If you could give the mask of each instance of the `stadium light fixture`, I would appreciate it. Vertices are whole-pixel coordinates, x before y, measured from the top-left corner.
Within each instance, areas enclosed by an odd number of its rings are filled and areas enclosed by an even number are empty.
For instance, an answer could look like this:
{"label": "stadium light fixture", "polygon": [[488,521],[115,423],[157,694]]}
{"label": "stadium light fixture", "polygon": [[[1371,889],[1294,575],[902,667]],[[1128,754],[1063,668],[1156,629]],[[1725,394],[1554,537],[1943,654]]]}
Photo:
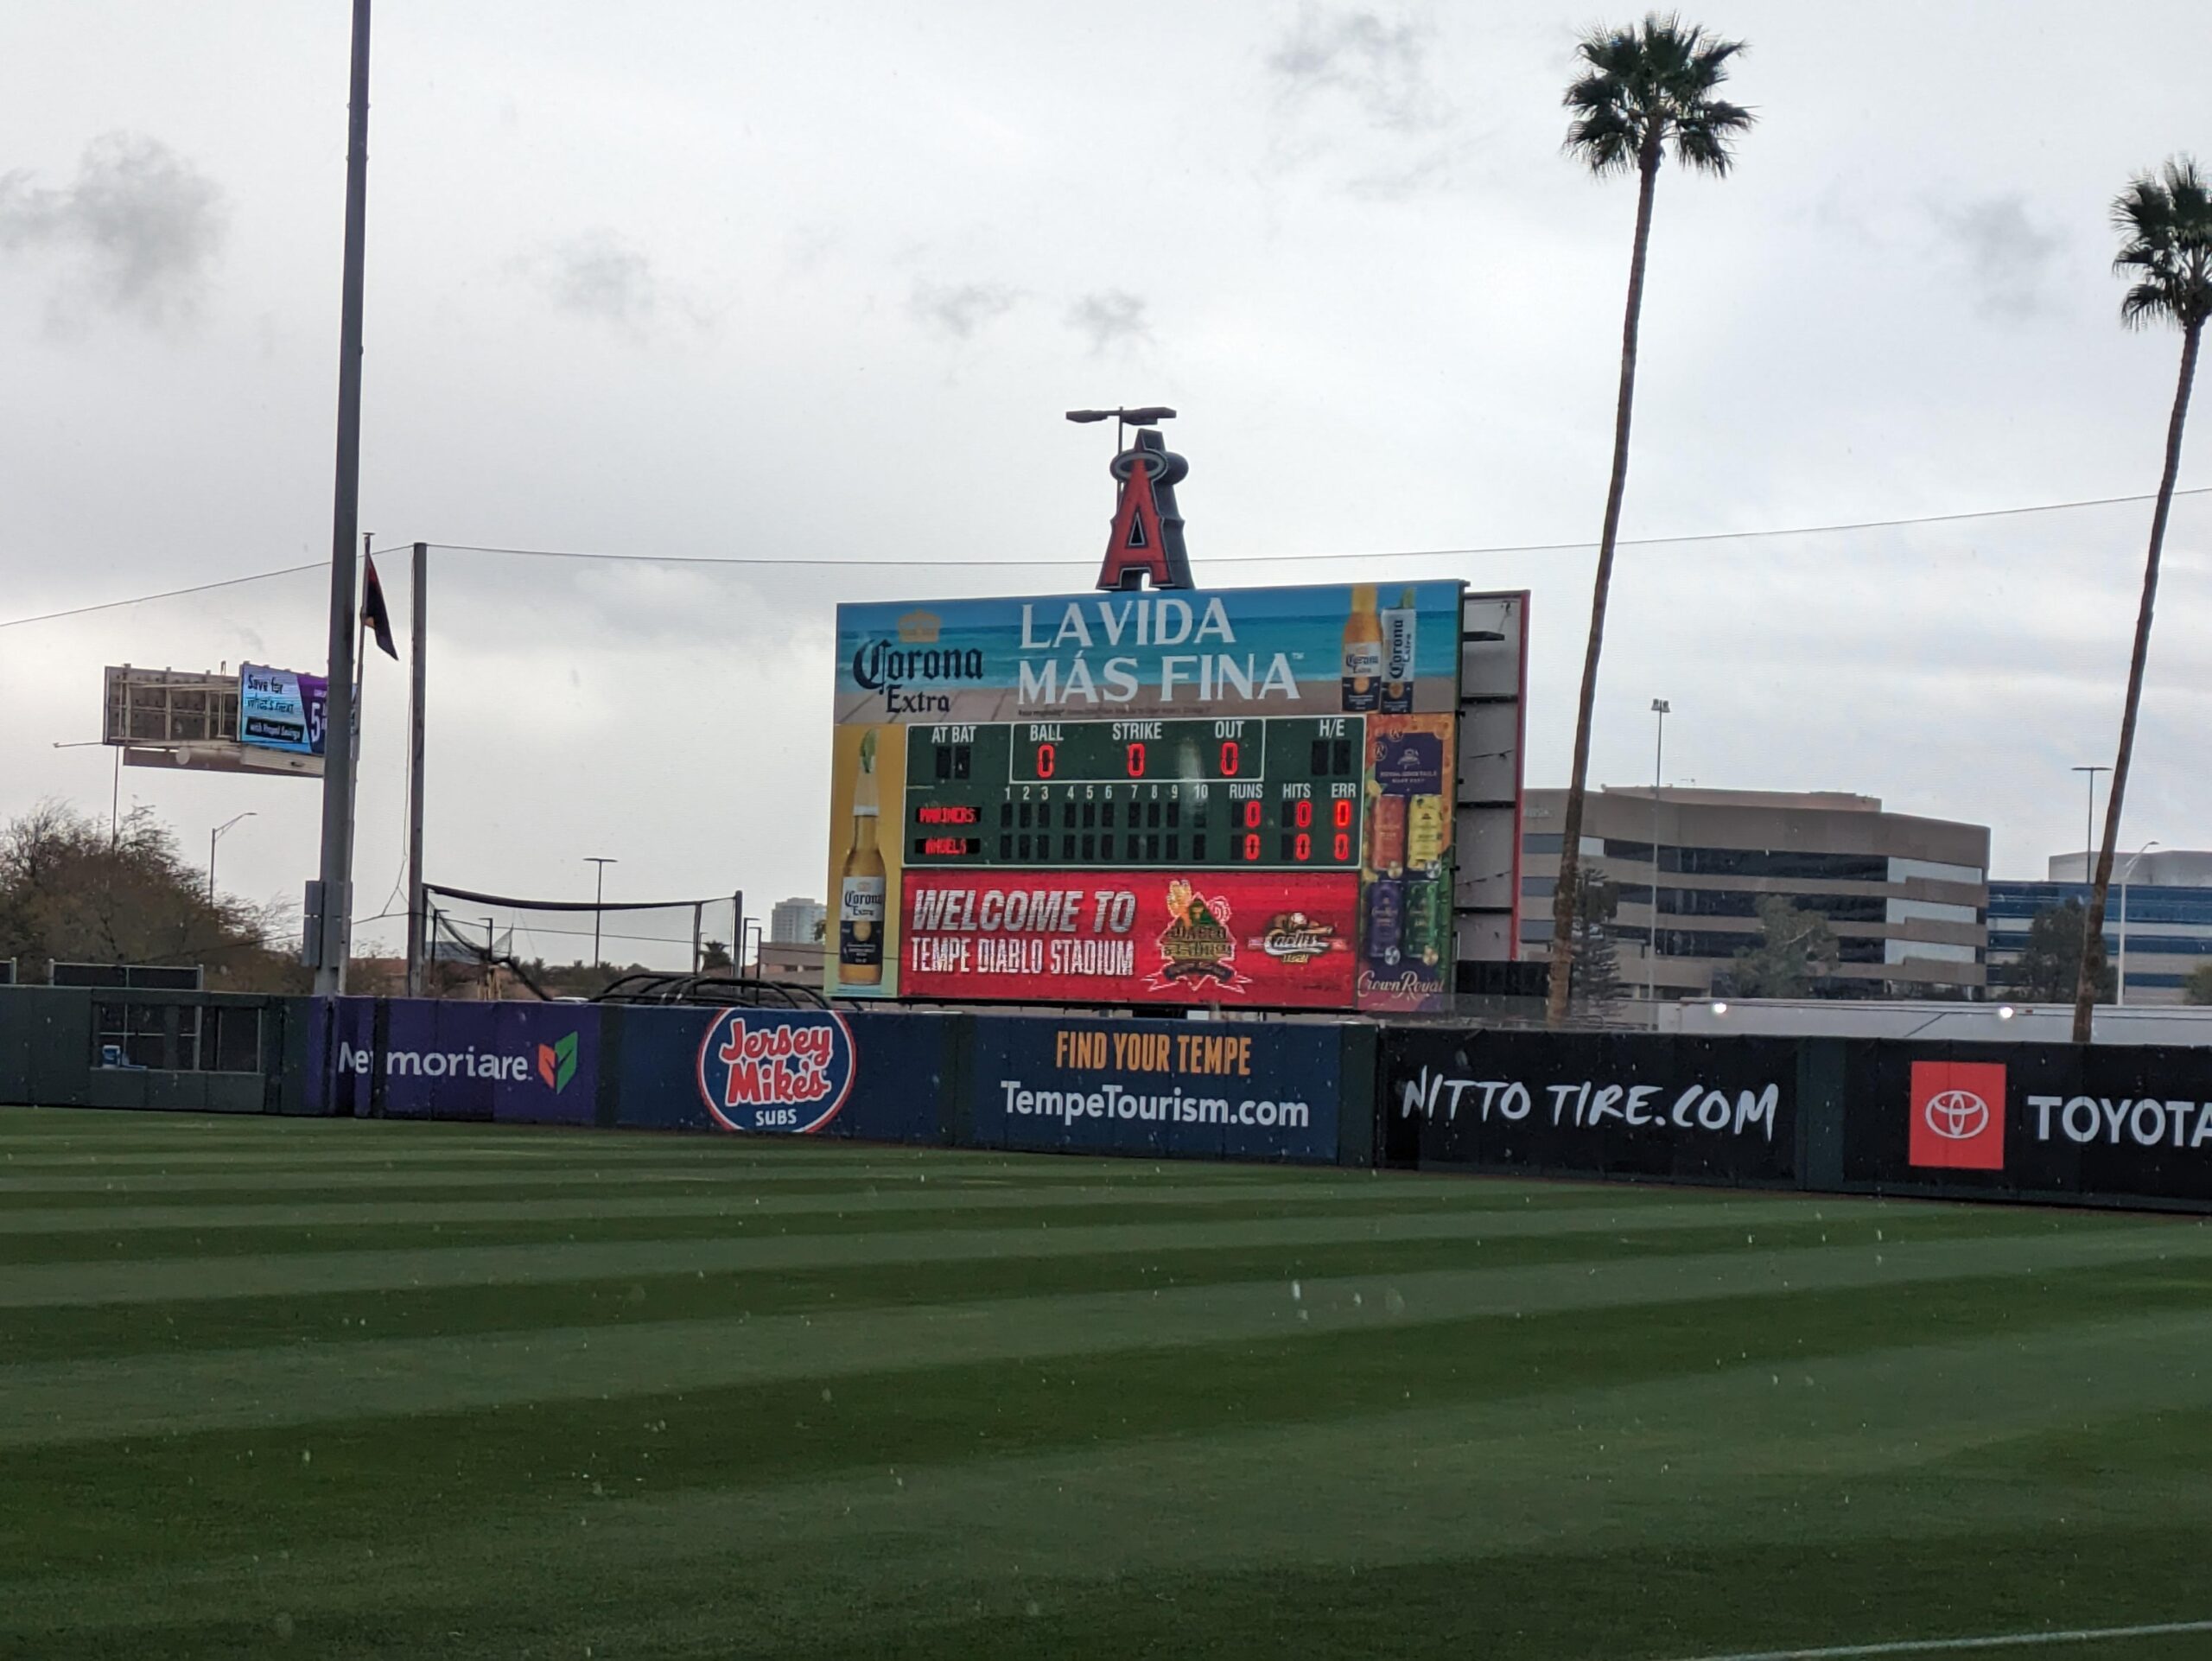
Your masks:
{"label": "stadium light fixture", "polygon": [[1711,1005],[1712,1013],[1717,1017],[1726,1016],[1729,1007],[1726,1002],[1715,1000]]}

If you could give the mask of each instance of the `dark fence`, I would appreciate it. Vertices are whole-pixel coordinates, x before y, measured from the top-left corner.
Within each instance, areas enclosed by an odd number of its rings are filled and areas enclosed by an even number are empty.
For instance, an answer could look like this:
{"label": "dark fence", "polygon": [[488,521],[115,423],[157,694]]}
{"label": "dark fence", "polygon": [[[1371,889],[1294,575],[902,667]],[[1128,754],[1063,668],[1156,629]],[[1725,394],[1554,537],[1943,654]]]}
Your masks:
{"label": "dark fence", "polygon": [[0,1104],[429,1118],[797,1136],[1178,1158],[1366,1165],[1840,1192],[2212,1210],[2212,1050],[1548,1033],[1472,1025],[1187,1021],[975,1014],[259,997],[150,990],[40,988],[0,990]]}

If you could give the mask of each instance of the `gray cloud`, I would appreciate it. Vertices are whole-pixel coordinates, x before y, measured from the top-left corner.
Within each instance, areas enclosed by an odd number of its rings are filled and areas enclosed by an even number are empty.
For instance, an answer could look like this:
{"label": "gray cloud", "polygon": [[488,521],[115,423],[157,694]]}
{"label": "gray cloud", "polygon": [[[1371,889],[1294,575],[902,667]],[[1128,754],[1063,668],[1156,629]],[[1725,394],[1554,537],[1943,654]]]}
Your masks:
{"label": "gray cloud", "polygon": [[1326,92],[1350,99],[1372,126],[1402,134],[1433,130],[1448,118],[1445,101],[1431,83],[1427,62],[1433,32],[1427,22],[1405,19],[1390,21],[1373,11],[1332,9],[1310,4],[1302,8],[1296,23],[1268,55],[1268,67],[1287,97],[1301,99]]}
{"label": "gray cloud", "polygon": [[53,321],[67,325],[88,307],[159,325],[185,320],[194,313],[227,233],[228,216],[222,188],[192,163],[155,138],[118,131],[94,139],[83,153],[74,181],[60,187],[41,187],[23,170],[0,175],[0,252],[57,254],[77,266],[79,278],[57,290],[51,302]]}
{"label": "gray cloud", "polygon": [[1142,298],[1117,289],[1085,294],[1071,307],[1065,318],[1069,326],[1090,337],[1093,353],[1102,353],[1111,346],[1151,340],[1151,329],[1145,315],[1148,303]]}
{"label": "gray cloud", "polygon": [[642,332],[658,319],[663,305],[662,287],[651,258],[608,231],[592,230],[569,239],[521,264],[556,307],[572,315]]}
{"label": "gray cloud", "polygon": [[937,333],[962,340],[971,339],[980,329],[1013,309],[1022,297],[1019,291],[1004,285],[973,283],[954,286],[917,283],[909,302],[910,312],[921,324]]}
{"label": "gray cloud", "polygon": [[1955,206],[1937,206],[1930,210],[1977,285],[1981,309],[1988,315],[2013,320],[2044,310],[2050,303],[2046,288],[2063,239],[2039,227],[2028,215],[2024,199],[2016,194],[1994,196]]}

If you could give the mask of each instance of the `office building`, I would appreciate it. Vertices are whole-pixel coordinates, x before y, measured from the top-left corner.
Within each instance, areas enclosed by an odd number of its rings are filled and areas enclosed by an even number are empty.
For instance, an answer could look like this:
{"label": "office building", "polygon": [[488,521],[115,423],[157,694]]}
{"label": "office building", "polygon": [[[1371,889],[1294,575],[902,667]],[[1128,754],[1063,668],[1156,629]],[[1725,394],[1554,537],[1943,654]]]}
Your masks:
{"label": "office building", "polygon": [[[1839,942],[1838,962],[1809,991],[1831,997],[1981,997],[1986,985],[1986,827],[1885,811],[1878,799],[1837,792],[1795,793],[1681,788],[1607,787],[1587,795],[1580,857],[1612,884],[1618,902],[1611,923],[1624,996],[1709,996],[1738,954],[1762,943],[1757,902],[1770,894],[1825,917]],[[1548,957],[1566,791],[1531,790],[1525,802],[1519,932],[1524,958]]]}
{"label": "office building", "polygon": [[[2141,853],[2123,852],[2116,858],[2103,933],[2107,958],[2118,972],[2125,945],[2125,1002],[2146,1006],[2178,1005],[2186,1002],[2184,983],[2191,971],[2212,963],[2212,851],[2153,849]],[[1999,987],[2024,945],[2035,916],[2073,901],[2087,905],[2089,889],[2083,875],[2092,858],[2077,852],[2054,856],[2047,862],[2047,881],[1991,882],[1987,918],[1992,985]]]}
{"label": "office building", "polygon": [[803,897],[792,897],[776,902],[771,911],[769,942],[780,945],[809,944],[817,941],[826,916],[826,907],[823,902]]}

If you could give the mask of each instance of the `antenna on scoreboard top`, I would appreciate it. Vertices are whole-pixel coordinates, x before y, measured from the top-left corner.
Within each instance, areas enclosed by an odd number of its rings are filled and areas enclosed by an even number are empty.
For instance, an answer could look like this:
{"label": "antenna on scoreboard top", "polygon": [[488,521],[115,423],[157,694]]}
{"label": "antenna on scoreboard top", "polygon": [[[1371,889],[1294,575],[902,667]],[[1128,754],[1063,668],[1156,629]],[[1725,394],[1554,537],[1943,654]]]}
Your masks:
{"label": "antenna on scoreboard top", "polygon": [[[1109,591],[1141,590],[1147,576],[1155,589],[1187,589],[1193,586],[1174,487],[1189,472],[1185,458],[1166,449],[1164,437],[1151,423],[1175,417],[1177,411],[1166,406],[1139,407],[1066,411],[1068,421],[1086,424],[1114,418],[1117,423],[1117,452],[1109,468],[1120,484],[1108,547],[1096,586]],[[1134,445],[1127,442],[1127,430],[1132,423],[1138,427]]]}

